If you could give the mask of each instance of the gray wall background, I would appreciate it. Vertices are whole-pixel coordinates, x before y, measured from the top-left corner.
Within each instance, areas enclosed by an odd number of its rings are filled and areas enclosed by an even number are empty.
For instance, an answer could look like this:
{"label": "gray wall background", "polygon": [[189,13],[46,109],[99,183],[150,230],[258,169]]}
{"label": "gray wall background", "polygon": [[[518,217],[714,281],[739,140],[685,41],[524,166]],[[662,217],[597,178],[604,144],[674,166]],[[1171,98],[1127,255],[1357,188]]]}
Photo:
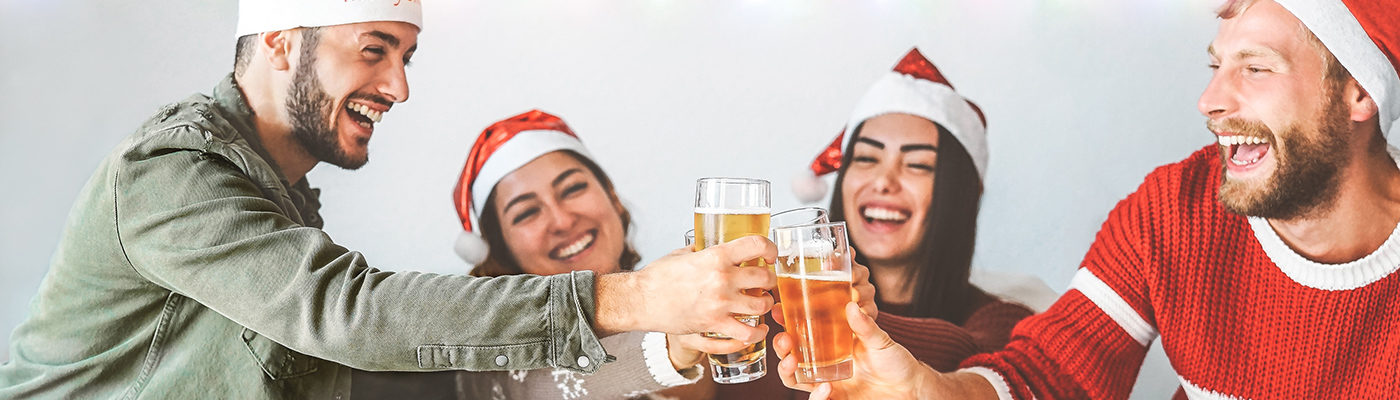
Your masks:
{"label": "gray wall background", "polygon": [[[525,0],[503,1],[429,1],[419,53],[409,71],[412,99],[386,115],[372,143],[372,162],[356,172],[321,165],[308,178],[322,189],[327,230],[338,242],[362,252],[381,269],[462,273],[468,268],[450,250],[460,228],[448,198],[474,137],[490,122],[535,107],[564,116],[615,180],[637,223],[632,239],[649,261],[678,246],[689,224],[694,178],[717,175],[754,176],[774,181],[774,209],[798,206],[787,184],[837,132],[862,92],[915,44],[935,62],[961,93],[977,102],[988,116],[991,156],[978,240],[977,267],[1036,275],[1063,291],[1107,212],[1155,166],[1177,160],[1212,141],[1194,104],[1209,77],[1204,49],[1215,33],[1214,0],[1010,0],[838,1],[786,0]],[[237,1],[146,1],[0,0],[0,199],[0,342],[25,317],[75,196],[102,157],[160,105],[209,89],[231,69]],[[1134,397],[1163,399],[1176,388],[1176,378],[1155,346]]]}

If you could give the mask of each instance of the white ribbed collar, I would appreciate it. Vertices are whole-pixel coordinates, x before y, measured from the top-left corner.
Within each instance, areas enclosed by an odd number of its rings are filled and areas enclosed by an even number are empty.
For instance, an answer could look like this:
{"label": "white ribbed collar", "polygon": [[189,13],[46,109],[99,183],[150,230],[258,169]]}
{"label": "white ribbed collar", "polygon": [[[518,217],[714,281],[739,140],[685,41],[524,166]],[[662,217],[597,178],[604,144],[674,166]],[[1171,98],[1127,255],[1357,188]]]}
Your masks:
{"label": "white ribbed collar", "polygon": [[[1336,291],[1356,289],[1373,283],[1400,269],[1400,224],[1395,228],[1387,239],[1378,249],[1362,258],[1343,264],[1326,264],[1314,262],[1293,251],[1272,228],[1266,219],[1261,217],[1248,217],[1256,238],[1269,258],[1292,280],[1302,285],[1316,289]],[[1400,160],[1400,149],[1389,145],[1388,151],[1393,159]]]}

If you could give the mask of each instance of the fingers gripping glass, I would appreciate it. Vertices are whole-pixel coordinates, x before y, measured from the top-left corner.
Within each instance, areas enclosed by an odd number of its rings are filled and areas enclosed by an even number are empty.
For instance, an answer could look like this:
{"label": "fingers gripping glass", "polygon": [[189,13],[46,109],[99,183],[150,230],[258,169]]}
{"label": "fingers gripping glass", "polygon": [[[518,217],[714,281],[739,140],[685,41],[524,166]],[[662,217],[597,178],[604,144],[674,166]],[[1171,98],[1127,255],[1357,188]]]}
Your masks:
{"label": "fingers gripping glass", "polygon": [[[693,248],[697,251],[747,236],[766,236],[769,230],[770,218],[770,183],[764,180],[740,178],[702,178],[697,181],[694,214],[695,227]],[[735,353],[708,355],[714,380],[719,383],[741,383],[755,380],[765,375],[766,344],[761,340]],[[758,325],[762,316],[746,315],[735,315],[736,319],[751,326]],[[745,262],[742,266],[766,266],[762,259]],[[704,333],[706,337],[726,338],[712,333]]]}

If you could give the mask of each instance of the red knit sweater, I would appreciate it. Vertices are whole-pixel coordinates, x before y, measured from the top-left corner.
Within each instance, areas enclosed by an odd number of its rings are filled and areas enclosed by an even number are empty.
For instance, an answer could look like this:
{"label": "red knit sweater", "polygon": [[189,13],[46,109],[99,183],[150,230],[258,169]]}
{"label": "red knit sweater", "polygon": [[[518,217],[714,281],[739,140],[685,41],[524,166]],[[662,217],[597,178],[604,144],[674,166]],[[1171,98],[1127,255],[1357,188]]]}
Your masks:
{"label": "red knit sweater", "polygon": [[1400,278],[1394,272],[1400,265],[1400,226],[1376,252],[1348,264],[1328,265],[1313,263],[1289,249],[1263,219],[1227,214],[1214,198],[1222,176],[1218,148],[1210,145],[1181,162],[1158,168],[1110,213],[1067,292],[1045,313],[1026,319],[1015,328],[1012,341],[1003,352],[975,356],[962,365],[989,378],[1005,399],[1127,399],[1148,346],[1159,336],[1186,393],[1194,398],[1375,399],[1400,397]]}

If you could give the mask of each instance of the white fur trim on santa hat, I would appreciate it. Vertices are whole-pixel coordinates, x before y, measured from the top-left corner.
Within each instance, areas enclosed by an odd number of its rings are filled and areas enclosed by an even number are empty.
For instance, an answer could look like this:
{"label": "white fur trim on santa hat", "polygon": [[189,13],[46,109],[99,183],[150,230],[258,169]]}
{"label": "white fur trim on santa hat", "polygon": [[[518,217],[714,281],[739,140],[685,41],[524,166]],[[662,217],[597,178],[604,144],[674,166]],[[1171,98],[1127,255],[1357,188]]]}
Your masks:
{"label": "white fur trim on santa hat", "polygon": [[1397,142],[1390,134],[1398,129],[1396,125],[1400,118],[1400,87],[1400,76],[1384,53],[1380,50],[1345,4],[1338,0],[1275,0],[1296,17],[1311,31],[1348,71],[1375,101],[1379,109],[1380,130],[1392,144]]}
{"label": "white fur trim on santa hat", "polygon": [[[903,113],[921,117],[939,124],[948,131],[966,148],[981,179],[985,179],[988,154],[986,142],[986,129],[977,113],[969,103],[949,86],[895,72],[890,72],[871,87],[857,105],[844,132],[855,132],[855,128],[868,119],[885,114]],[[846,149],[854,134],[847,134],[842,143],[842,150]]]}
{"label": "white fur trim on santa hat", "polygon": [[804,204],[809,204],[817,202],[826,196],[828,188],[828,184],[821,177],[814,174],[811,169],[802,169],[804,170],[792,179],[792,191],[798,200]]}
{"label": "white fur trim on santa hat", "polygon": [[239,17],[235,36],[240,37],[246,35],[304,27],[316,27],[379,21],[393,21],[410,23],[422,29],[421,0],[240,0],[239,5]]}
{"label": "white fur trim on santa hat", "polygon": [[579,139],[566,133],[550,130],[532,130],[519,132],[492,152],[474,180],[471,188],[473,216],[479,215],[478,207],[484,203],[497,182],[512,172],[539,157],[554,151],[563,150],[573,151],[591,160],[592,158]]}
{"label": "white fur trim on santa hat", "polygon": [[475,267],[485,260],[489,253],[489,246],[481,236],[475,233],[471,232],[462,231],[456,240],[453,247],[455,253],[465,261]]}

